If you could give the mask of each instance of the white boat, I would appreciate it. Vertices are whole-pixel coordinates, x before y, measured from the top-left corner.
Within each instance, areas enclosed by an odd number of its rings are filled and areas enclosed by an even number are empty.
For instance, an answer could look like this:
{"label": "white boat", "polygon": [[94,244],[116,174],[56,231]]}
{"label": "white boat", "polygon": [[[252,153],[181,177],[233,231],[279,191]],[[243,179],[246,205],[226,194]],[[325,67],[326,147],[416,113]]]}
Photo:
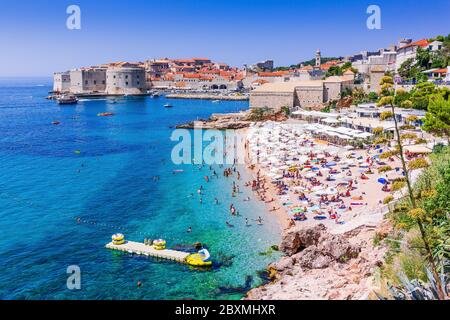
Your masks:
{"label": "white boat", "polygon": [[173,108],[173,105],[172,105],[168,103],[169,104],[165,104],[164,107],[167,108]]}
{"label": "white boat", "polygon": [[58,104],[64,105],[67,104],[76,104],[78,103],[78,99],[73,95],[63,95],[58,98],[57,99]]}

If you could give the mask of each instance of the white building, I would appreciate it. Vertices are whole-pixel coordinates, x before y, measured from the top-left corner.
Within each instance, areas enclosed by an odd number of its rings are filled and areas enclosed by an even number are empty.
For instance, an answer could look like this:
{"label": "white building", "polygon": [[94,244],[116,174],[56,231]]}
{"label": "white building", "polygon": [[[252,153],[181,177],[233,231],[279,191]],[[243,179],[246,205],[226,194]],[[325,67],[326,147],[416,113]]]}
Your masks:
{"label": "white building", "polygon": [[418,41],[410,43],[400,47],[397,49],[396,62],[396,69],[397,71],[406,60],[411,59],[415,60],[418,48],[420,47],[424,48],[428,48],[429,44],[428,40],[424,39]]}
{"label": "white building", "polygon": [[106,86],[106,68],[92,67],[87,68],[75,69],[70,71],[70,92],[75,94],[94,93],[104,93]]}
{"label": "white building", "polygon": [[66,93],[70,91],[71,83],[71,81],[70,72],[61,72],[57,73],[54,73],[54,77],[53,90],[56,93]]}

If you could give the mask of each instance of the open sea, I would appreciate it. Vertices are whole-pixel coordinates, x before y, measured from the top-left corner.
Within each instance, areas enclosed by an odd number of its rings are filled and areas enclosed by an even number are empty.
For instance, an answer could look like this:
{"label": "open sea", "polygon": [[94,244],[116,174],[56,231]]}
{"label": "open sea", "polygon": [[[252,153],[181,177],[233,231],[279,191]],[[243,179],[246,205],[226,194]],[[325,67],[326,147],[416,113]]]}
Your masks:
{"label": "open sea", "polygon": [[[219,176],[206,183],[203,176],[211,174],[209,168],[192,165],[175,166],[171,160],[172,147],[177,143],[170,140],[174,125],[201,118],[207,118],[213,113],[233,112],[248,109],[248,102],[219,102],[142,97],[128,97],[109,99],[83,99],[75,106],[62,106],[45,99],[51,89],[50,79],[0,79],[0,235],[0,266],[0,299],[241,299],[247,290],[262,283],[261,271],[270,263],[278,259],[279,253],[267,249],[280,242],[280,227],[277,221],[243,184],[249,179],[243,167],[238,168],[243,176],[239,183],[241,192],[235,199],[231,197],[232,179],[223,178],[221,167],[213,166]],[[146,238],[165,238],[169,247],[187,250],[197,241],[206,244],[216,265],[211,270],[196,270],[185,265],[111,251],[104,247],[116,232],[124,233],[129,240],[142,241]],[[67,289],[67,267],[77,265],[81,271],[81,290]],[[229,207],[233,202],[242,216],[231,217]],[[202,185],[204,189],[203,204],[199,201],[197,190]],[[253,221],[260,215],[266,222],[260,227]],[[100,112],[114,112],[114,117],[97,117]],[[171,110],[162,107],[169,102],[175,106]],[[252,221],[252,226],[245,226],[245,217]],[[225,221],[230,221],[235,227],[227,227]],[[214,198],[219,198],[220,205],[214,204]],[[53,125],[52,121],[60,121],[60,125]],[[173,170],[185,170],[174,175]],[[248,195],[252,201],[243,202]],[[185,232],[191,225],[192,233]]]}

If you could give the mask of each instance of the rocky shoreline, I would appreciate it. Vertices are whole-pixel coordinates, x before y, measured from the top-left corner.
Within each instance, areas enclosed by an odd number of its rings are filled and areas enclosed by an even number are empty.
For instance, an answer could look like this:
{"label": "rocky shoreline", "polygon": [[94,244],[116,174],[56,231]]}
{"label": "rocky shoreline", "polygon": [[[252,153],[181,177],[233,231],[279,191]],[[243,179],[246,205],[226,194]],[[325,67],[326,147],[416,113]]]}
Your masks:
{"label": "rocky shoreline", "polygon": [[268,269],[272,282],[260,287],[253,289],[247,293],[245,300],[352,300],[371,298],[373,290],[372,286],[374,274],[377,268],[382,265],[386,248],[381,246],[375,247],[372,242],[375,234],[385,233],[388,225],[382,224],[376,228],[364,225],[342,234],[331,234],[323,224],[307,228],[299,226],[292,227],[284,232],[280,250],[287,255],[276,263],[269,265]]}
{"label": "rocky shoreline", "polygon": [[251,125],[252,122],[247,120],[248,116],[248,112],[239,112],[241,113],[219,114],[213,114],[210,119],[206,120],[202,120],[192,121],[188,123],[182,124],[176,126],[177,129],[201,129],[228,130],[235,130],[247,128]]}

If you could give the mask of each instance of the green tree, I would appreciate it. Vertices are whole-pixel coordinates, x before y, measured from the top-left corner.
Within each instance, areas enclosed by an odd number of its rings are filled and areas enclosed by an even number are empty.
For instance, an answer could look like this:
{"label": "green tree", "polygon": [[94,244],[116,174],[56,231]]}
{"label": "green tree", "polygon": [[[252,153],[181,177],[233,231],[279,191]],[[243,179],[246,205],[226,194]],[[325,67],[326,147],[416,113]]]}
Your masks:
{"label": "green tree", "polygon": [[399,89],[397,89],[394,101],[395,106],[399,107],[403,107],[402,105],[405,101],[409,101],[410,97],[410,93],[407,91],[401,88]]}
{"label": "green tree", "polygon": [[[424,244],[426,252],[426,256],[430,265],[433,275],[438,286],[438,293],[441,300],[445,300],[445,295],[442,290],[440,277],[437,271],[437,267],[433,255],[429,239],[426,232],[423,221],[423,216],[419,210],[413,190],[411,181],[408,173],[409,173],[404,156],[403,145],[399,127],[395,116],[393,116],[396,134],[397,146],[405,177],[411,208],[409,212],[410,215],[416,223],[420,231],[421,238]],[[393,78],[388,76],[383,76],[380,82],[381,88],[381,96],[378,105],[381,106],[390,106],[391,108],[392,115],[395,115],[395,108],[394,103],[396,91],[395,92]]]}
{"label": "green tree", "polygon": [[337,66],[331,66],[326,73],[325,77],[335,76],[339,76],[343,75],[343,71],[342,71],[341,67]]}
{"label": "green tree", "polygon": [[441,136],[446,137],[450,143],[450,101],[445,99],[440,95],[436,95],[430,98],[430,102],[428,107],[428,111],[425,116],[423,129],[428,132]]}
{"label": "green tree", "polygon": [[430,62],[431,58],[431,54],[430,51],[427,50],[420,47],[417,49],[416,58],[416,64],[418,68],[418,70],[424,70],[429,69],[431,65]]}
{"label": "green tree", "polygon": [[375,92],[370,92],[367,97],[368,97],[368,98],[370,102],[374,102],[378,100],[378,94]]}
{"label": "green tree", "polygon": [[413,109],[426,110],[428,109],[429,100],[430,96],[438,92],[434,83],[430,82],[422,82],[424,83],[420,83],[411,91],[411,95],[410,99],[413,105]]}

